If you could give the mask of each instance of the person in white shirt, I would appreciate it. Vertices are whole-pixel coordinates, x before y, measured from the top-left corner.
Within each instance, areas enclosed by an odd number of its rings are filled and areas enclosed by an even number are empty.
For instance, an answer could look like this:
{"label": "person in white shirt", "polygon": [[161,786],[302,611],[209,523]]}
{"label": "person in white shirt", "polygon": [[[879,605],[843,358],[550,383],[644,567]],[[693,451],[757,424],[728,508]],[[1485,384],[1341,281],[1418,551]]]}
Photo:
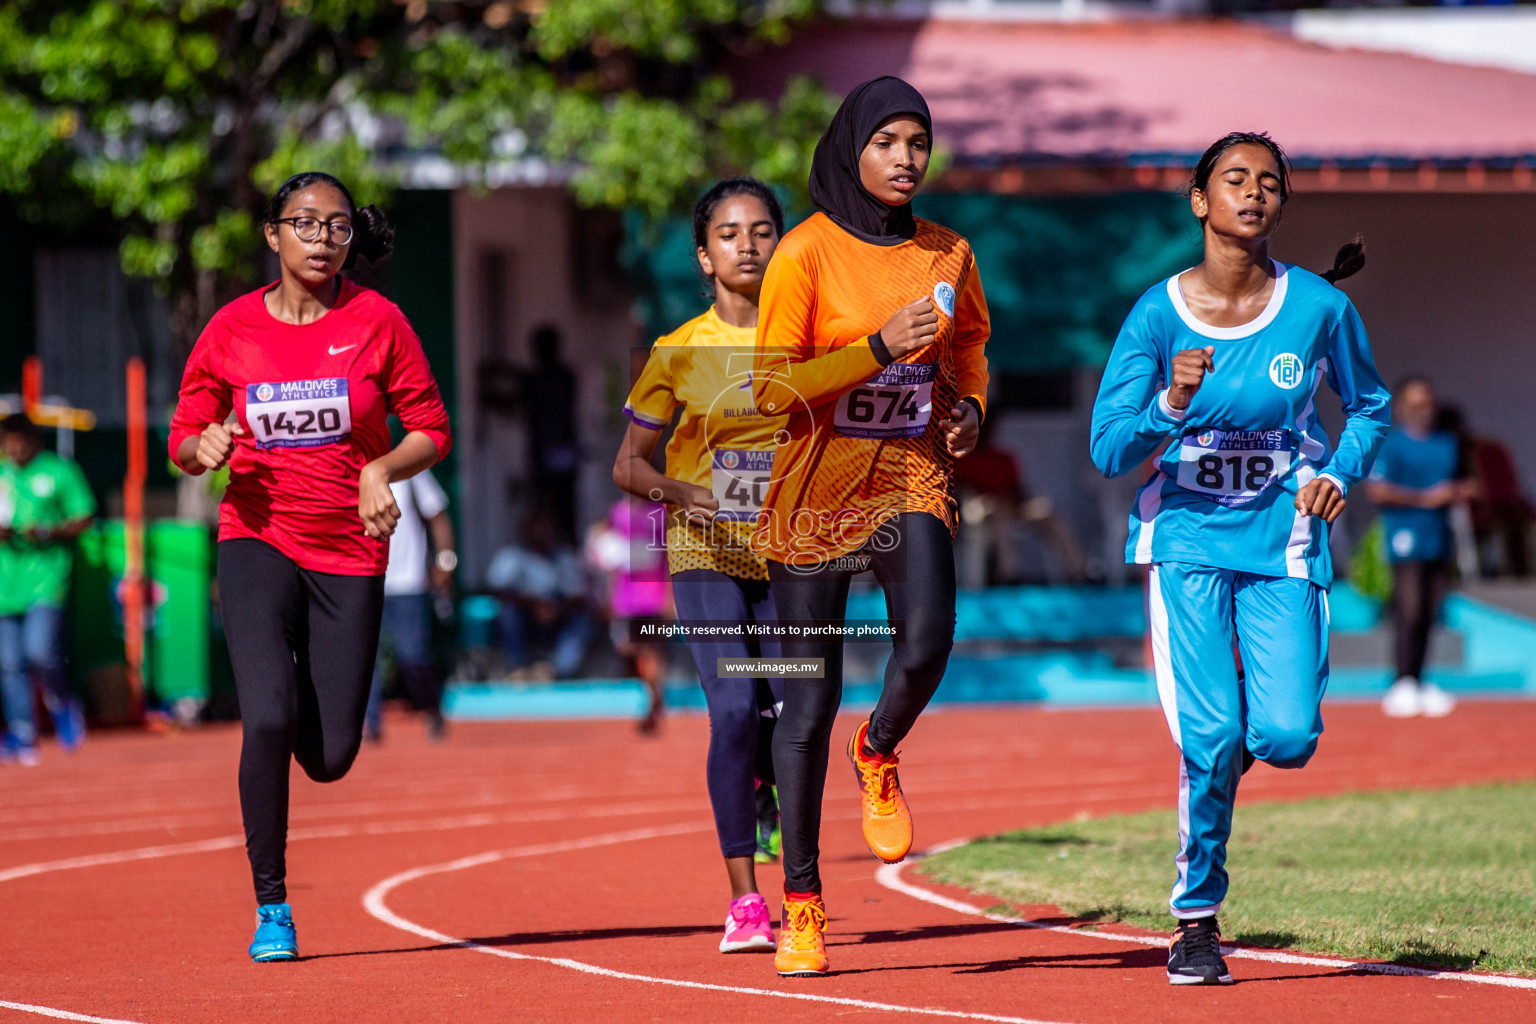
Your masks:
{"label": "person in white shirt", "polygon": [[580,553],[561,539],[559,524],[547,507],[530,509],[523,527],[524,542],[501,547],[492,558],[485,572],[486,583],[499,599],[501,632],[506,661],[514,679],[567,679],[579,674],[594,633],[594,623],[590,608],[590,585]]}
{"label": "person in white shirt", "polygon": [[451,597],[453,573],[457,566],[453,528],[447,512],[448,497],[429,471],[389,486],[402,514],[390,542],[380,643],[365,720],[365,737],[374,742],[382,740],[381,706],[383,690],[383,659],[386,651],[391,652],[401,682],[412,703],[426,716],[427,736],[436,742],[444,733],[439,676],[431,645],[432,595]]}

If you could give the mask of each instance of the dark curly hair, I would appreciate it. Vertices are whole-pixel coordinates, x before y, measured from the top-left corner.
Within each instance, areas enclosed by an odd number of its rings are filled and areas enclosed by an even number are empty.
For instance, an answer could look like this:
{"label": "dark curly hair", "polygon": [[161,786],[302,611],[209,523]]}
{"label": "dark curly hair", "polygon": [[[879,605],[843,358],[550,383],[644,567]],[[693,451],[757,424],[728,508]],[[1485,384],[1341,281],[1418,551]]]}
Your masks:
{"label": "dark curly hair", "polygon": [[330,185],[342,194],[352,212],[353,236],[342,269],[351,268],[360,256],[371,264],[381,261],[392,252],[394,232],[383,211],[377,205],[358,207],[349,190],[338,178],[324,172],[310,171],[294,175],[281,184],[268,201],[264,218],[266,223],[276,223],[282,216],[287,203],[293,193],[316,184]]}
{"label": "dark curly hair", "polygon": [[[1204,152],[1197,163],[1186,191],[1207,191],[1216,163],[1224,153],[1235,146],[1247,144],[1261,146],[1272,154],[1279,169],[1281,204],[1285,203],[1291,196],[1290,161],[1283,149],[1267,132],[1232,132],[1215,141]],[[1319,275],[1334,284],[1364,268],[1365,262],[1365,247],[1363,237],[1358,236],[1338,250],[1332,268]]]}

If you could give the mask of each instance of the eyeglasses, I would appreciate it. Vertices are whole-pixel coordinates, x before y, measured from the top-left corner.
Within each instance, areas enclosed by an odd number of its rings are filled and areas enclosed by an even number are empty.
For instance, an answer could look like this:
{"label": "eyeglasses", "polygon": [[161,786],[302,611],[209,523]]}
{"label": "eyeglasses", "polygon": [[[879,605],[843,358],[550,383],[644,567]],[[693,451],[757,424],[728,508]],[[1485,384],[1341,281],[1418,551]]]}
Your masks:
{"label": "eyeglasses", "polygon": [[338,245],[348,245],[354,233],[353,225],[345,221],[329,221],[323,222],[315,218],[307,217],[277,218],[272,223],[291,223],[295,235],[300,241],[311,242],[320,239],[323,229],[327,232],[330,241]]}

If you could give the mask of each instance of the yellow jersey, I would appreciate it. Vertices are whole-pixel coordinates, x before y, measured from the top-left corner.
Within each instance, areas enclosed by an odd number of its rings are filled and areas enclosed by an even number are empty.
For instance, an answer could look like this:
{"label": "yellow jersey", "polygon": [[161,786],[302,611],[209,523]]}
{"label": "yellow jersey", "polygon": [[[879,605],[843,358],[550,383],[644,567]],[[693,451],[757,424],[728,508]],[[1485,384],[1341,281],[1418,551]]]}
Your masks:
{"label": "yellow jersey", "polygon": [[764,416],[757,410],[752,391],[752,371],[756,341],[756,328],[738,328],[723,322],[713,308],[657,340],[623,410],[637,424],[655,430],[664,429],[681,407],[681,417],[666,450],[666,476],[711,490],[721,507],[709,524],[689,523],[678,506],[669,506],[667,537],[668,568],[673,573],[700,567],[747,579],[767,580],[765,560],[751,549],[751,535],[768,488],[778,447],[787,440],[784,416]]}

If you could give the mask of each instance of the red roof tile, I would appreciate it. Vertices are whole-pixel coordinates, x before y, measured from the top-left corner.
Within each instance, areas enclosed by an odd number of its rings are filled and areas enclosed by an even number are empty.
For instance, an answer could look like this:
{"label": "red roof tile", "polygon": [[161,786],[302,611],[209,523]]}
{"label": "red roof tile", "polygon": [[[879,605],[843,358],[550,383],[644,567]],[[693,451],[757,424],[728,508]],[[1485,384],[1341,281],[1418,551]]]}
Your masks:
{"label": "red roof tile", "polygon": [[749,63],[738,78],[745,93],[775,94],[786,75],[813,74],[839,94],[868,77],[895,73],[919,87],[930,103],[939,140],[966,163],[1008,160],[1122,160],[1140,155],[1196,153],[1230,130],[1268,130],[1298,159],[1482,159],[1536,155],[1536,75],[1444,63],[1405,54],[1325,48],[1252,23],[1133,21],[1075,25],[934,20],[925,22],[884,21],[831,24],[802,32],[787,48]]}

